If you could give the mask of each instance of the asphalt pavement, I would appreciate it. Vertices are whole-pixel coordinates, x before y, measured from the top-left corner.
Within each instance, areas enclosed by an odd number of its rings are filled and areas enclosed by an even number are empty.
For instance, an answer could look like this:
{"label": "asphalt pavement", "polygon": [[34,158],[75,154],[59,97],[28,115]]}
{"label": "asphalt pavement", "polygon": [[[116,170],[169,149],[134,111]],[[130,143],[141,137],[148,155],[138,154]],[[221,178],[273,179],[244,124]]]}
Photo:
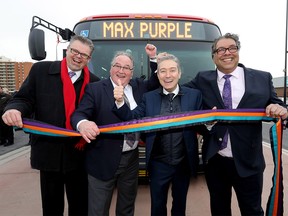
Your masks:
{"label": "asphalt pavement", "polygon": [[[15,144],[6,147],[0,146],[0,216],[38,216],[42,214],[40,189],[39,180],[39,171],[31,168],[30,163],[30,157],[29,134],[25,134],[22,130],[15,131]],[[210,215],[209,202],[209,195],[205,180],[204,175],[200,174],[197,179],[191,179],[191,184],[189,188],[187,200],[187,216],[205,216]],[[264,144],[263,150],[266,163],[266,168],[264,174],[263,196],[262,205],[265,211],[266,205],[271,189],[274,166],[270,145]],[[137,198],[136,200],[135,215],[140,216],[146,216],[150,214],[150,200],[149,185],[139,185]],[[288,209],[287,201],[288,188],[286,187],[288,184],[288,152],[284,149],[282,152],[284,195],[284,215],[287,215]],[[235,194],[233,191],[232,204],[232,209],[233,215],[238,216],[240,213]],[[111,215],[114,215],[115,210],[116,196],[117,190],[115,190],[111,206]],[[172,199],[169,191],[167,206],[170,212]],[[66,206],[64,216],[68,215],[67,210],[67,203]]]}
{"label": "asphalt pavement", "polygon": [[26,133],[22,130],[14,130],[14,144],[10,145],[11,146],[6,146],[0,145],[0,155],[3,155],[9,152],[11,152],[22,147],[29,145],[29,134]]}

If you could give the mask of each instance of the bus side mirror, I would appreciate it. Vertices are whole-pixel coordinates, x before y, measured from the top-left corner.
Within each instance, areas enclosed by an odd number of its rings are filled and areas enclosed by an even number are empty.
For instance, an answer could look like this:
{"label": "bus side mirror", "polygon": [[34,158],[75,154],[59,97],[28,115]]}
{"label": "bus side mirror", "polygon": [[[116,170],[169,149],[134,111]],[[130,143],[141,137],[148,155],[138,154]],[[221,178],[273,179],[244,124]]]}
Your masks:
{"label": "bus side mirror", "polygon": [[33,28],[30,32],[28,42],[29,49],[30,55],[33,60],[42,60],[46,58],[45,43],[45,38],[44,31],[40,29]]}

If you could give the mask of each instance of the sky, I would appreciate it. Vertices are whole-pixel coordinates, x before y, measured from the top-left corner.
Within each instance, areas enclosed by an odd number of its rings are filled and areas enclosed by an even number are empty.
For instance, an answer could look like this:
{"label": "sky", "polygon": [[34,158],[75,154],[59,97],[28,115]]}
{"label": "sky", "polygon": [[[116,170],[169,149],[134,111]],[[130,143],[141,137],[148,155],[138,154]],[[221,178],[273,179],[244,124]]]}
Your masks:
{"label": "sky", "polygon": [[[23,61],[36,62],[30,58],[28,47],[28,37],[30,29],[32,25],[32,17],[37,16],[63,29],[68,28],[72,30],[74,26],[81,18],[92,15],[120,13],[154,13],[175,14],[190,15],[204,17],[210,19],[220,27],[222,34],[229,32],[239,34],[241,44],[240,57],[240,62],[249,67],[270,72],[274,78],[284,76],[285,61],[286,13],[286,0],[280,0],[275,1],[267,0],[189,0],[104,0],[100,2],[99,0],[85,0],[79,1],[57,0],[44,1],[42,0],[3,0],[0,9],[0,25],[1,29],[0,38],[0,56],[4,56],[14,61]],[[56,34],[51,32],[45,31],[45,36],[47,56],[46,60],[56,60],[62,47],[56,46]],[[61,44],[66,48],[68,44]]]}

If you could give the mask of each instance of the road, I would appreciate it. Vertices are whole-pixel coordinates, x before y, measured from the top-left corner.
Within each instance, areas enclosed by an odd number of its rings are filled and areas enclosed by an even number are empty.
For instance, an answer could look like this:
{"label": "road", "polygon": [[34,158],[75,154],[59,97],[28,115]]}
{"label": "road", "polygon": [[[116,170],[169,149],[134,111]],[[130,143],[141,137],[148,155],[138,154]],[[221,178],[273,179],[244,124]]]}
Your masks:
{"label": "road", "polygon": [[[268,143],[270,143],[270,141],[269,130],[273,124],[272,122],[264,122],[262,123],[263,127],[262,134],[263,138],[263,142],[264,141]],[[283,130],[282,148],[286,150],[288,150],[288,128],[285,130]]]}
{"label": "road", "polygon": [[[4,147],[0,145],[0,152],[7,152],[4,154],[0,155],[0,216],[37,216],[41,215],[41,202],[39,180],[39,171],[31,169],[30,164],[30,147],[28,144],[28,135],[23,133],[22,131],[17,131],[15,134],[15,146]],[[210,215],[209,204],[209,195],[203,174],[199,174],[198,179],[192,179],[189,188],[187,203],[187,216],[206,216]],[[263,199],[262,202],[264,210],[265,210],[272,183],[272,178],[274,167],[270,146],[264,143],[264,153],[266,164],[266,168],[264,174]],[[150,214],[150,202],[149,185],[145,184],[141,184],[138,188],[138,193],[136,203],[135,216],[146,216]],[[284,186],[288,186],[288,152],[283,150],[283,169],[284,181],[283,179],[284,188],[284,212],[288,212],[288,199],[285,195],[288,195],[288,189]],[[232,205],[233,215],[238,216],[240,214],[235,195],[233,192]],[[114,215],[115,209],[115,197],[114,195],[111,207],[111,215]],[[171,206],[171,196],[168,197],[168,210]],[[9,152],[8,148],[15,148],[17,148]],[[67,215],[67,209],[65,209],[65,215]]]}

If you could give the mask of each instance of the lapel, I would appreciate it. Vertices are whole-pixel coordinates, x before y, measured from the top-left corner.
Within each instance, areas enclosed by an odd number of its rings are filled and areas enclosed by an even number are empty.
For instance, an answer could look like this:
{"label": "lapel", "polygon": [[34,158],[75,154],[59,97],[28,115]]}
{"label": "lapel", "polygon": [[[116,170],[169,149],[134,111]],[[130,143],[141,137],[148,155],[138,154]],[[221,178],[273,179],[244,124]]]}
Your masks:
{"label": "lapel", "polygon": [[150,101],[146,101],[147,113],[145,113],[149,115],[150,116],[156,116],[160,114],[162,98],[162,87],[157,88],[159,89],[153,91],[153,95],[151,92],[151,97],[145,97],[147,98],[145,99]]}
{"label": "lapel", "polygon": [[115,100],[113,91],[114,89],[113,85],[110,79],[111,78],[107,78],[109,79],[103,80],[103,90],[105,93],[108,103],[112,104],[112,107],[115,103]]}
{"label": "lapel", "polygon": [[142,97],[140,94],[140,91],[136,81],[135,79],[131,79],[129,83],[131,85],[132,89],[132,93],[135,101],[136,101],[137,105],[139,105],[140,101],[141,103]]}
{"label": "lapel", "polygon": [[[211,86],[212,92],[206,91],[209,93],[207,94],[213,94],[215,97],[218,103],[218,105],[216,102],[215,106],[216,105],[218,109],[225,109],[225,108],[222,97],[220,93],[217,81],[217,71],[216,68],[213,72],[212,70],[212,74],[211,74],[207,77],[208,83],[211,83]],[[207,90],[209,89],[209,85],[208,88]],[[204,90],[205,92],[205,89]]]}
{"label": "lapel", "polygon": [[245,66],[243,65],[238,65],[242,67],[243,67],[244,71],[245,86],[245,90],[244,94],[239,103],[237,108],[241,108],[244,105],[247,98],[248,96],[249,98],[249,93],[250,93],[253,87],[255,82],[256,82],[254,74],[252,70],[245,68]]}

